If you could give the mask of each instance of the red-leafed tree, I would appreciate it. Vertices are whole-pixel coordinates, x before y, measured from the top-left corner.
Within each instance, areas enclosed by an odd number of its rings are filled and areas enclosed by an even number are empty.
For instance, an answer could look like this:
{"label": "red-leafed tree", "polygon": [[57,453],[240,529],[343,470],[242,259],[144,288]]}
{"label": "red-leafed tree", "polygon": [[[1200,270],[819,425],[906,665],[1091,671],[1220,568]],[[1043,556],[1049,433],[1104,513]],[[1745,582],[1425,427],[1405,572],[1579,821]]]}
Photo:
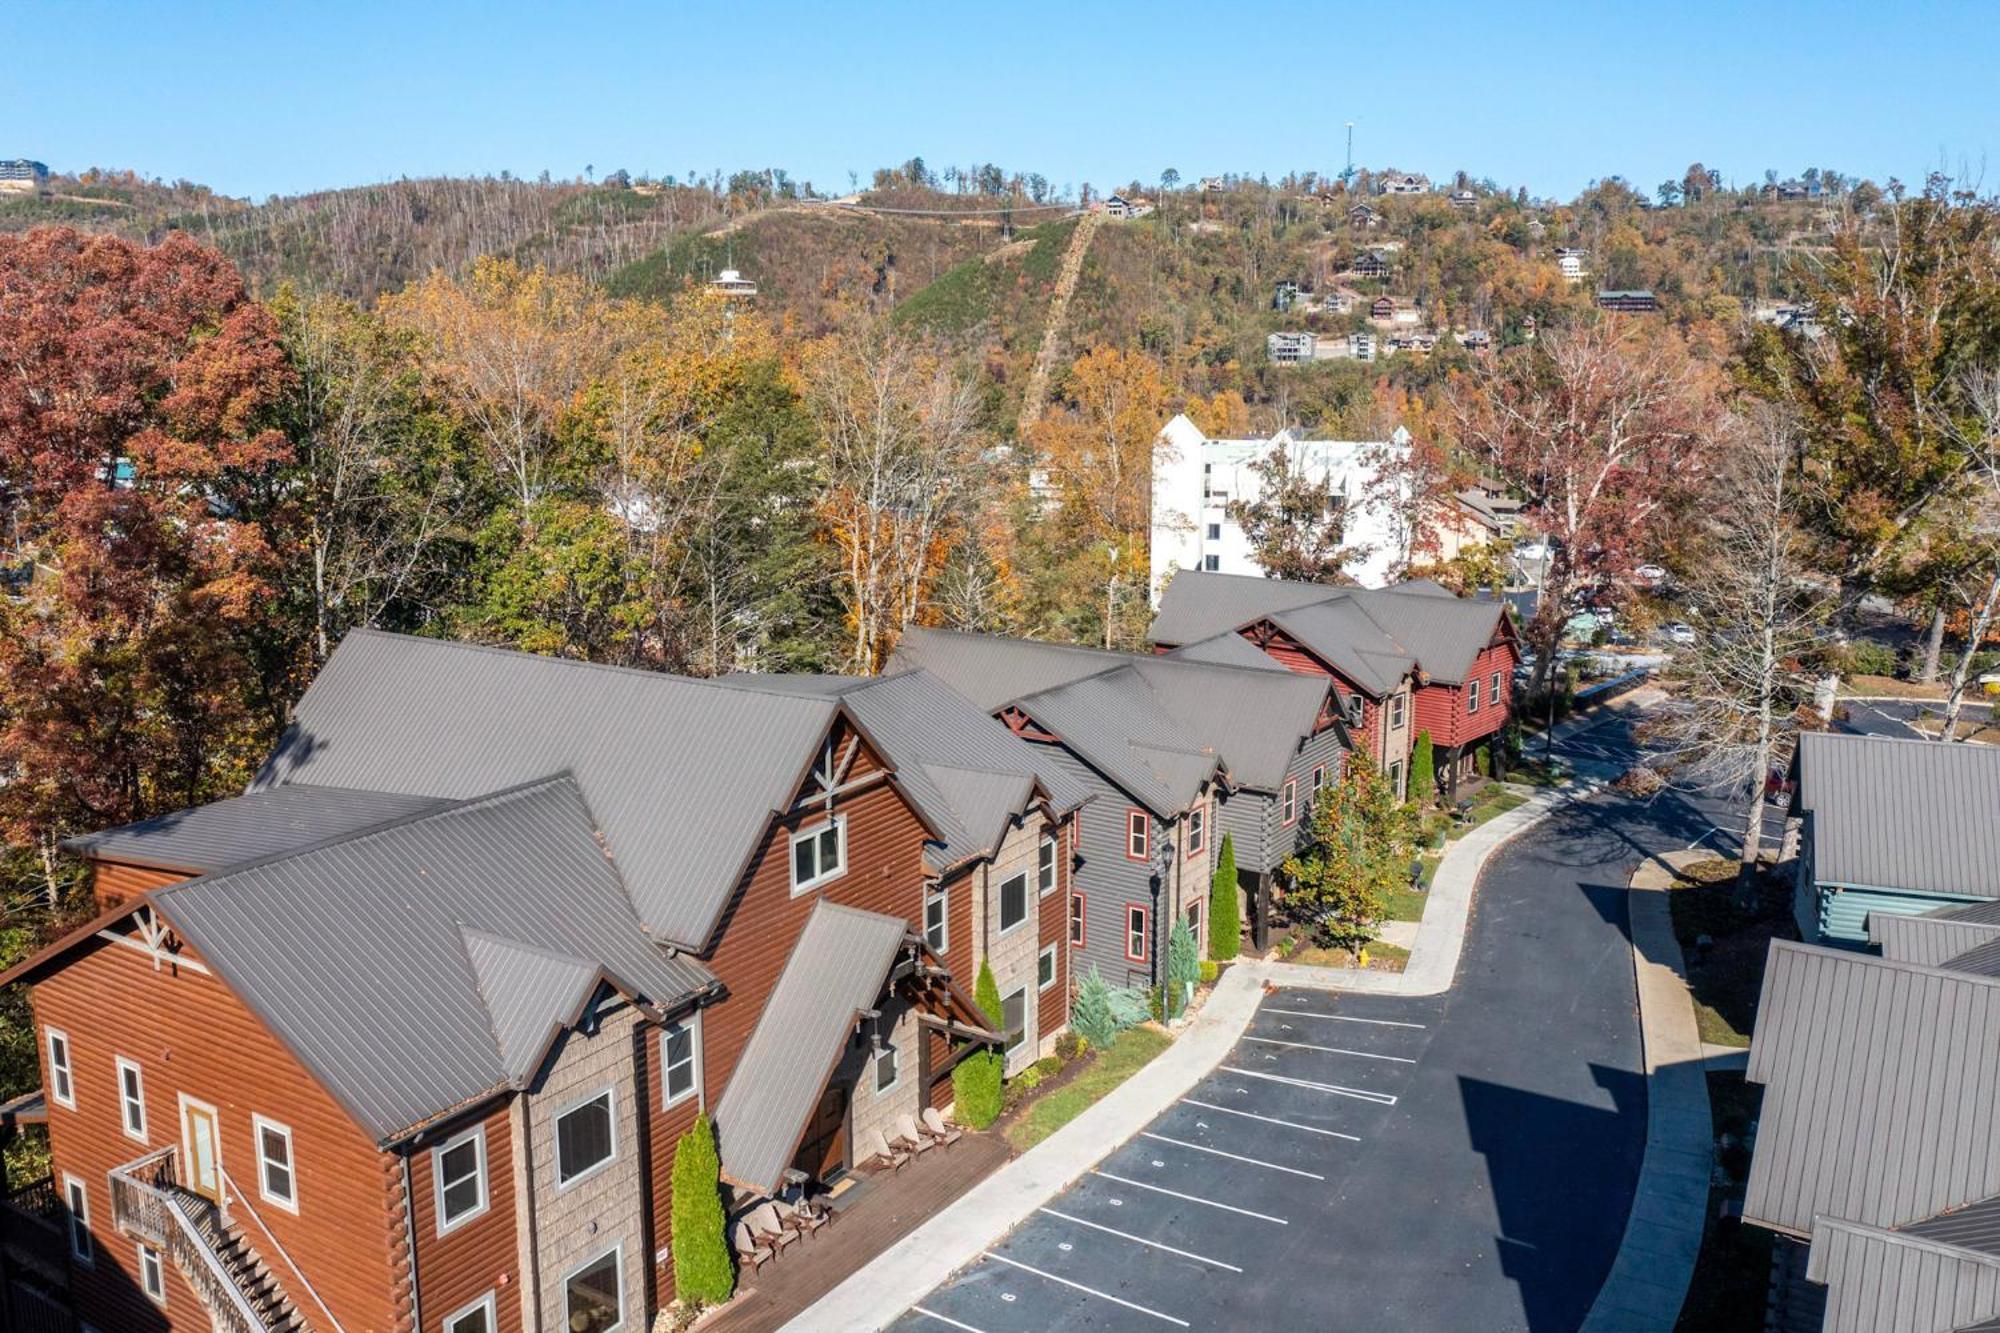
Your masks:
{"label": "red-leafed tree", "polygon": [[1524,518],[1550,545],[1537,611],[1524,635],[1536,654],[1534,690],[1544,689],[1565,623],[1595,595],[1657,549],[1666,524],[1705,484],[1721,402],[1714,368],[1696,358],[1678,335],[1663,325],[1612,316],[1549,333],[1536,343],[1509,350],[1455,384],[1449,405],[1461,440],[1524,496]]}
{"label": "red-leafed tree", "polygon": [[275,324],[225,257],[177,232],[157,246],[49,227],[0,239],[0,540],[12,595],[0,600],[0,833],[11,846],[49,848],[57,837],[199,800],[237,784],[269,735],[271,714],[250,645],[270,604],[271,536],[256,516],[290,450],[268,423],[289,378]]}

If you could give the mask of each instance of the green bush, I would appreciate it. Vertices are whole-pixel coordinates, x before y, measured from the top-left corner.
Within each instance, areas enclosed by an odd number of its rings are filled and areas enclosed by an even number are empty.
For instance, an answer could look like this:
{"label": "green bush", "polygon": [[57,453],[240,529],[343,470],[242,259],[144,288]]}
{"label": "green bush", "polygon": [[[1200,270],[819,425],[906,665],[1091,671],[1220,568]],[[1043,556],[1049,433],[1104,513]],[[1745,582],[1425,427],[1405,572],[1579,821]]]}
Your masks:
{"label": "green bush", "polygon": [[1429,805],[1436,797],[1437,787],[1434,744],[1428,729],[1418,732],[1412,751],[1409,788],[1410,798],[1421,805]]}
{"label": "green bush", "polygon": [[974,998],[976,1004],[985,1017],[989,1028],[997,1031],[1001,1029],[1004,1013],[1004,1008],[989,961],[982,960],[976,979]]}
{"label": "green bush", "polygon": [[1141,990],[1111,986],[1094,967],[1079,983],[1072,1009],[1072,1026],[1091,1047],[1101,1050],[1110,1046],[1119,1033],[1143,1020],[1147,1015],[1151,998]]}
{"label": "green bush", "polygon": [[1177,917],[1169,934],[1166,989],[1169,1002],[1169,1019],[1185,1011],[1194,986],[1199,978],[1199,962],[1197,944],[1185,917]]}
{"label": "green bush", "polygon": [[1224,833],[1211,886],[1209,929],[1209,957],[1219,962],[1231,961],[1239,955],[1241,926],[1238,877],[1231,835]]}
{"label": "green bush", "polygon": [[1072,1027],[1058,1038],[1055,1049],[1057,1057],[1065,1063],[1073,1061],[1080,1057],[1088,1047],[1083,1036]]}
{"label": "green bush", "polygon": [[984,1129],[998,1117],[1003,1107],[1004,1057],[997,1049],[987,1048],[967,1056],[951,1070],[956,1118],[973,1129]]}
{"label": "green bush", "polygon": [[1067,1060],[1058,1055],[1052,1055],[1037,1060],[1031,1068],[1043,1079],[1051,1077],[1060,1072]]}
{"label": "green bush", "polygon": [[1201,984],[1213,984],[1220,974],[1220,965],[1212,960],[1203,960],[1200,964],[1199,972]]}
{"label": "green bush", "polygon": [[1847,671],[1852,674],[1887,676],[1895,674],[1898,664],[1896,651],[1888,645],[1865,639],[1856,639],[1847,644],[1845,654]]}
{"label": "green bush", "polygon": [[1481,745],[1475,751],[1475,772],[1482,777],[1492,777],[1492,755],[1490,747],[1486,745]]}
{"label": "green bush", "polygon": [[734,1271],[720,1194],[718,1154],[711,1123],[704,1114],[676,1141],[673,1164],[670,1234],[677,1297],[690,1305],[714,1305],[728,1300],[734,1288]]}

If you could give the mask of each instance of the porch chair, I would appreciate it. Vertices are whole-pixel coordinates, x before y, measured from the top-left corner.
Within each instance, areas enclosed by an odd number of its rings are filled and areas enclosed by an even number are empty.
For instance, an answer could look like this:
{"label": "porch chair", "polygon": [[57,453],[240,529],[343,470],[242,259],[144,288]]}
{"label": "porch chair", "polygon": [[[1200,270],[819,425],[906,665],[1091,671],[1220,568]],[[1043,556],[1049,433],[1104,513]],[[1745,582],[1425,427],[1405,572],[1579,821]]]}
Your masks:
{"label": "porch chair", "polygon": [[808,1236],[816,1232],[831,1220],[831,1210],[814,1207],[807,1203],[793,1204],[781,1199],[773,1202],[780,1223],[795,1235]]}
{"label": "porch chair", "polygon": [[930,1137],[919,1129],[913,1116],[907,1112],[898,1116],[895,1127],[897,1137],[891,1141],[894,1146],[917,1155],[927,1152],[934,1146]]}
{"label": "porch chair", "polygon": [[761,1242],[751,1228],[746,1218],[738,1221],[733,1230],[733,1243],[739,1267],[747,1264],[753,1272],[758,1270],[775,1255],[775,1249]]}
{"label": "porch chair", "polygon": [[872,1128],[862,1135],[859,1147],[866,1163],[878,1169],[884,1165],[893,1171],[900,1171],[910,1159],[910,1154],[892,1148],[879,1128]]}
{"label": "porch chair", "polygon": [[948,1147],[957,1143],[964,1135],[964,1130],[948,1122],[937,1108],[928,1106],[923,1109],[923,1123],[934,1139]]}
{"label": "porch chair", "polygon": [[774,1203],[767,1201],[750,1212],[747,1219],[758,1238],[778,1252],[800,1240],[800,1233],[784,1225]]}

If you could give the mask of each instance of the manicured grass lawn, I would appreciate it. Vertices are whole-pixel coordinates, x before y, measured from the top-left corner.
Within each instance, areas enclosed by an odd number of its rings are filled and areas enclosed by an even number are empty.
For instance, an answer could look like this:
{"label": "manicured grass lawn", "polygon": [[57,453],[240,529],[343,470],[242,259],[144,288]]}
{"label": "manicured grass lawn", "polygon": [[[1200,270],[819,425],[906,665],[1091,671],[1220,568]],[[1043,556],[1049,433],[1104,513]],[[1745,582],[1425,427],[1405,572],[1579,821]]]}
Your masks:
{"label": "manicured grass lawn", "polygon": [[1074,1119],[1170,1046],[1172,1040],[1161,1028],[1145,1025],[1125,1030],[1109,1048],[1092,1056],[1088,1065],[1073,1078],[1027,1106],[1004,1127],[1005,1136],[1017,1153],[1026,1151]]}
{"label": "manicured grass lawn", "polygon": [[[1684,952],[1701,1040],[1707,1043],[1741,1047],[1749,1045],[1769,941],[1774,935],[1791,937],[1790,887],[1767,874],[1760,876],[1754,904],[1745,907],[1734,890],[1735,861],[1717,858],[1686,867],[1669,900],[1676,936]],[[1696,943],[1705,934],[1712,942],[1704,948]]]}
{"label": "manicured grass lawn", "polygon": [[[1421,920],[1428,894],[1407,888],[1389,894],[1386,920],[1416,922]],[[1426,866],[1425,876],[1426,884],[1437,862],[1437,857],[1425,856]]]}

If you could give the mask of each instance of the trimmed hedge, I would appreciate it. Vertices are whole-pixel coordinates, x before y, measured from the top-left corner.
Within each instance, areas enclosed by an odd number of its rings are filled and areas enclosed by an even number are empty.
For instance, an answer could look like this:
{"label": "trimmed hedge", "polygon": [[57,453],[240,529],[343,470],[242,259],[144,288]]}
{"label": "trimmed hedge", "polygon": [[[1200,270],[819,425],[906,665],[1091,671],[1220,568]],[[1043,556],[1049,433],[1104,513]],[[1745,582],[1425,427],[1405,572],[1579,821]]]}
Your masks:
{"label": "trimmed hedge", "polygon": [[1231,835],[1224,833],[1211,888],[1209,913],[1209,957],[1219,963],[1237,959],[1240,947],[1241,921],[1239,897],[1239,881]]}
{"label": "trimmed hedge", "polygon": [[[952,1071],[956,1117],[973,1129],[984,1129],[1000,1115],[1004,1102],[1004,1053],[988,1047],[964,1058]],[[982,961],[975,988],[975,1002],[986,1018],[989,1027],[1000,1030],[1003,1006],[989,962]]]}
{"label": "trimmed hedge", "polygon": [[671,1242],[677,1298],[690,1305],[716,1305],[728,1300],[733,1290],[735,1278],[719,1184],[719,1158],[710,1118],[701,1114],[676,1143],[672,1173]]}

